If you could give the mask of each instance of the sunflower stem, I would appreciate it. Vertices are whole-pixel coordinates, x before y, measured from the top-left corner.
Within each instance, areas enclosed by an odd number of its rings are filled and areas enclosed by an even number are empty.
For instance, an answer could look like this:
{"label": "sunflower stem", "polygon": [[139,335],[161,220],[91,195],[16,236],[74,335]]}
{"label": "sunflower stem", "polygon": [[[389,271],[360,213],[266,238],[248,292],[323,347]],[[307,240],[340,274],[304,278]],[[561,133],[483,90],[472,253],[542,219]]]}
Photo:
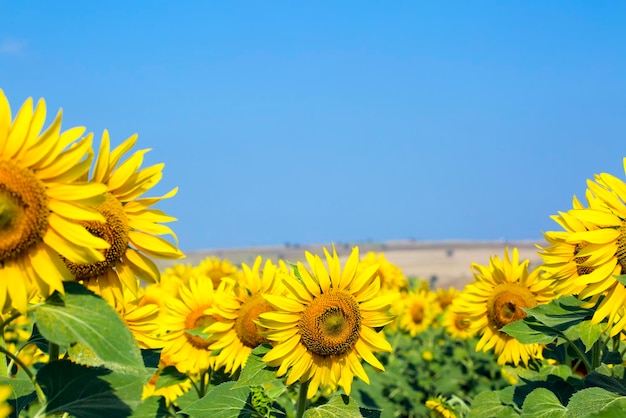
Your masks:
{"label": "sunflower stem", "polygon": [[0,376],[3,377],[8,377],[7,357],[5,353],[4,355],[5,350],[6,352],[4,335],[3,328],[0,332],[0,354],[0,368]]}
{"label": "sunflower stem", "polygon": [[50,362],[58,360],[59,356],[59,345],[56,344],[49,341],[48,344],[49,358],[48,362],[50,363]]}
{"label": "sunflower stem", "polygon": [[[19,365],[28,376],[32,383],[35,388],[36,393],[39,401],[42,405],[46,405],[46,397],[37,381],[36,382],[36,377],[27,365],[16,355],[7,350],[4,346],[0,346],[0,350],[4,355],[8,357],[14,362]],[[6,368],[6,362],[5,365]]]}
{"label": "sunflower stem", "polygon": [[296,411],[295,418],[301,418],[306,410],[307,398],[307,393],[309,384],[308,380],[300,385],[299,394],[296,406]]}

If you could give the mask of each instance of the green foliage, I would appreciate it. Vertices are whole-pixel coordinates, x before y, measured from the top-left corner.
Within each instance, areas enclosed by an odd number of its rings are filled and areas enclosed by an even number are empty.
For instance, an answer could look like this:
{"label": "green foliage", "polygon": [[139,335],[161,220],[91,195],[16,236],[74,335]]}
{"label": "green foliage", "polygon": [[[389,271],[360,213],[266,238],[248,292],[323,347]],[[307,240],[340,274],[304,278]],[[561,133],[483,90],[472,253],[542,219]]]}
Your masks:
{"label": "green foliage", "polygon": [[77,283],[65,282],[65,295],[55,293],[43,303],[35,306],[34,312],[39,331],[48,341],[63,347],[70,347],[71,355],[74,360],[90,366],[105,366],[110,369],[129,374],[147,375],[140,350],[137,343],[128,329],[116,313],[105,301]]}
{"label": "green foliage", "polygon": [[117,417],[126,417],[130,416],[134,407],[140,404],[142,387],[146,380],[143,376],[127,375],[104,368],[88,367],[64,360],[50,362],[37,372],[37,380],[47,398],[46,413],[51,414],[66,412],[78,418]]}
{"label": "green foliage", "polygon": [[474,348],[476,343],[475,339],[464,341],[451,338],[440,328],[430,328],[414,337],[401,332],[390,335],[389,339],[394,349],[392,353],[378,356],[386,369],[382,373],[365,363],[364,367],[371,381],[369,385],[357,378],[353,384],[351,395],[361,406],[380,411],[383,417],[391,416],[390,411],[399,417],[421,417],[430,415],[425,403],[429,397],[439,395],[446,398],[456,396],[465,402],[469,402],[481,392],[505,387],[509,383],[502,377],[502,368],[496,364],[495,357],[490,353],[475,352]]}
{"label": "green foliage", "polygon": [[212,389],[202,398],[190,404],[183,408],[182,412],[193,418],[211,417],[220,418],[246,418],[255,416],[255,410],[248,405],[247,401],[250,394],[250,389],[245,387],[234,388],[235,382],[226,382]]}
{"label": "green foliage", "polygon": [[470,416],[509,416],[565,418],[600,417],[621,417],[626,406],[626,381],[624,377],[623,355],[624,345],[620,340],[619,335],[611,339],[606,336],[607,322],[592,324],[591,319],[596,308],[587,306],[571,295],[528,310],[526,318],[503,327],[503,331],[525,343],[545,343],[544,356],[561,364],[554,366],[544,361],[536,371],[524,371],[519,374],[520,383],[513,387],[512,404],[504,394],[505,390],[483,393],[473,400]]}

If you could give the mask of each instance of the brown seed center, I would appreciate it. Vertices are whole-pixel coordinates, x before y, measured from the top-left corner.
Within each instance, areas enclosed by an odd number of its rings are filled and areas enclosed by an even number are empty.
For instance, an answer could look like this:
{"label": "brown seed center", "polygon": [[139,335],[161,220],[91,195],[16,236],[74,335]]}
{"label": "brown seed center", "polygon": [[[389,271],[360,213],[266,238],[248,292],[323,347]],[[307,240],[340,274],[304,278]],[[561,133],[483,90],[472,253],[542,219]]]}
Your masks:
{"label": "brown seed center", "polygon": [[358,304],[352,295],[344,291],[332,289],[326,293],[322,294],[309,304],[302,314],[298,325],[301,334],[302,342],[307,349],[315,354],[322,356],[341,355],[351,350],[359,337],[362,319]]}
{"label": "brown seed center", "polygon": [[515,283],[505,283],[497,286],[488,301],[487,312],[490,325],[497,330],[510,323],[526,317],[526,314],[522,308],[531,308],[537,305],[536,300],[532,293],[527,288]]}
{"label": "brown seed center", "polygon": [[261,294],[258,293],[248,298],[242,305],[239,311],[239,315],[235,321],[234,327],[238,337],[245,346],[252,348],[269,341],[265,338],[260,335],[266,329],[253,322],[258,318],[261,313],[267,312],[273,310],[272,306],[266,301]]}
{"label": "brown seed center", "polygon": [[48,198],[44,187],[31,171],[23,168],[9,161],[0,160],[0,264],[7,259],[18,256],[42,240],[47,229],[49,212],[48,205]]}

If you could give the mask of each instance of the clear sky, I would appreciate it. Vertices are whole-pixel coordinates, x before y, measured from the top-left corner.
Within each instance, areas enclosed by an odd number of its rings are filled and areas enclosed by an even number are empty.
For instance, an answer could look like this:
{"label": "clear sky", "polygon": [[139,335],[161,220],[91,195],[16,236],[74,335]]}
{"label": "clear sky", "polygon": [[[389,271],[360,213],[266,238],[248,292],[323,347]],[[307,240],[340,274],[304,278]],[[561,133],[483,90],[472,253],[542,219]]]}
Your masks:
{"label": "clear sky", "polygon": [[570,208],[573,194],[583,196],[587,179],[602,171],[624,178],[623,160],[626,151],[626,3],[602,1],[353,2],[191,1],[0,1],[0,84],[15,111],[28,96],[46,98],[50,122],[58,107],[64,110],[64,128],[83,124],[99,138],[106,127],[115,145],[137,131],[139,148],[152,148],[145,163],[165,162],[164,177],[151,196],[179,186],[179,195],[156,206],[180,220],[172,224],[183,250],[270,245],[401,239],[435,240],[446,239],[487,240],[541,239],[541,231],[560,229],[548,216]]}

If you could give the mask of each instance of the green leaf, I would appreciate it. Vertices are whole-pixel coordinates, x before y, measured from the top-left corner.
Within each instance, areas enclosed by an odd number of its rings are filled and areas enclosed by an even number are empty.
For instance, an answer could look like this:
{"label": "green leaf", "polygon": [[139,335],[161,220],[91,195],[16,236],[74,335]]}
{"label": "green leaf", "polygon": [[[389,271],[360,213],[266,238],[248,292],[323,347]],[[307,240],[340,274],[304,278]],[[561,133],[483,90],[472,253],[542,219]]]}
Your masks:
{"label": "green leaf", "polygon": [[37,398],[34,385],[29,379],[20,379],[4,377],[0,377],[0,385],[6,385],[11,386],[12,392],[9,396],[8,401],[14,412],[19,413],[24,408],[32,403]]}
{"label": "green leaf", "polygon": [[357,417],[362,417],[358,404],[353,399],[346,395],[342,394],[333,397],[325,404],[306,410],[302,418],[334,418]]}
{"label": "green leaf", "polygon": [[585,381],[586,385],[596,387],[602,388],[612,393],[624,396],[626,396],[626,387],[623,380],[621,381],[612,376],[605,375],[598,372],[599,371],[594,370],[589,374],[585,377]]}
{"label": "green leaf", "polygon": [[622,364],[623,361],[621,353],[618,351],[604,351],[603,354],[602,359],[602,363],[609,364],[613,364],[615,365]]}
{"label": "green leaf", "polygon": [[623,285],[626,286],[626,275],[616,275],[612,277]]}
{"label": "green leaf", "polygon": [[173,418],[177,416],[171,413],[167,407],[165,402],[165,398],[161,397],[149,397],[142,402],[139,406],[134,409],[131,418]]}
{"label": "green leaf", "polygon": [[523,344],[529,344],[534,343],[543,344],[547,344],[553,341],[560,334],[551,328],[541,324],[529,317],[527,317],[522,320],[515,321],[506,325],[499,330],[513,337]]}
{"label": "green leaf", "polygon": [[626,397],[615,394],[598,387],[584,389],[575,393],[571,398],[568,404],[568,411],[567,418],[571,418],[586,417],[590,414],[602,411],[606,408],[614,406],[616,404],[622,405],[626,404]]}
{"label": "green leaf", "polygon": [[521,416],[525,418],[564,418],[566,415],[566,409],[559,401],[559,400],[555,394],[549,390],[544,388],[537,388],[530,393],[525,399]]}
{"label": "green leaf", "polygon": [[81,361],[90,366],[98,366],[105,365],[109,369],[125,373],[147,374],[138,345],[131,333],[113,309],[101,298],[77,283],[65,282],[66,295],[55,293],[42,304],[35,306],[35,318],[40,332],[48,340],[61,346],[67,346],[77,343],[81,343],[73,351],[73,355],[78,356],[77,361]]}
{"label": "green leaf", "polygon": [[127,417],[131,415],[132,409],[140,404],[143,385],[146,379],[140,376],[119,373],[103,368],[88,367],[64,360],[48,363],[39,370],[36,377],[48,401],[46,408],[46,414],[67,413],[78,418],[117,417]]}
{"label": "green leaf", "polygon": [[500,397],[497,392],[483,392],[477,396],[472,403],[468,418],[486,418],[484,417],[500,418],[519,417],[519,415],[513,407],[509,405],[505,405],[501,402]]}
{"label": "green leaf", "polygon": [[220,418],[240,418],[252,416],[254,411],[251,407],[247,406],[247,400],[250,393],[250,389],[245,387],[237,388],[233,388],[235,382],[226,382],[210,390],[203,398],[188,405],[182,409],[182,412],[194,417],[201,418],[205,417]]}
{"label": "green leaf", "polygon": [[578,325],[579,329],[579,337],[585,346],[586,352],[588,352],[603,333],[606,324],[599,323],[591,326],[591,320],[584,320]]}
{"label": "green leaf", "polygon": [[592,412],[584,416],[586,418],[624,418],[624,412],[626,409],[626,399],[621,398],[604,407],[601,410]]}
{"label": "green leaf", "polygon": [[534,318],[541,323],[547,326],[563,330],[576,323],[580,322],[591,315],[591,310],[582,307],[582,302],[573,296],[564,296],[556,299],[546,304],[540,305],[526,310],[528,316]]}
{"label": "green leaf", "polygon": [[185,374],[180,372],[173,366],[167,366],[159,372],[159,374],[155,390],[161,389],[161,388],[179,384],[185,382],[189,377]]}
{"label": "green leaf", "polygon": [[234,386],[234,388],[253,386],[260,386],[270,382],[276,379],[276,370],[279,369],[270,367],[261,359],[265,354],[270,351],[271,347],[265,344],[257,347],[253,350],[246,363],[237,381]]}

